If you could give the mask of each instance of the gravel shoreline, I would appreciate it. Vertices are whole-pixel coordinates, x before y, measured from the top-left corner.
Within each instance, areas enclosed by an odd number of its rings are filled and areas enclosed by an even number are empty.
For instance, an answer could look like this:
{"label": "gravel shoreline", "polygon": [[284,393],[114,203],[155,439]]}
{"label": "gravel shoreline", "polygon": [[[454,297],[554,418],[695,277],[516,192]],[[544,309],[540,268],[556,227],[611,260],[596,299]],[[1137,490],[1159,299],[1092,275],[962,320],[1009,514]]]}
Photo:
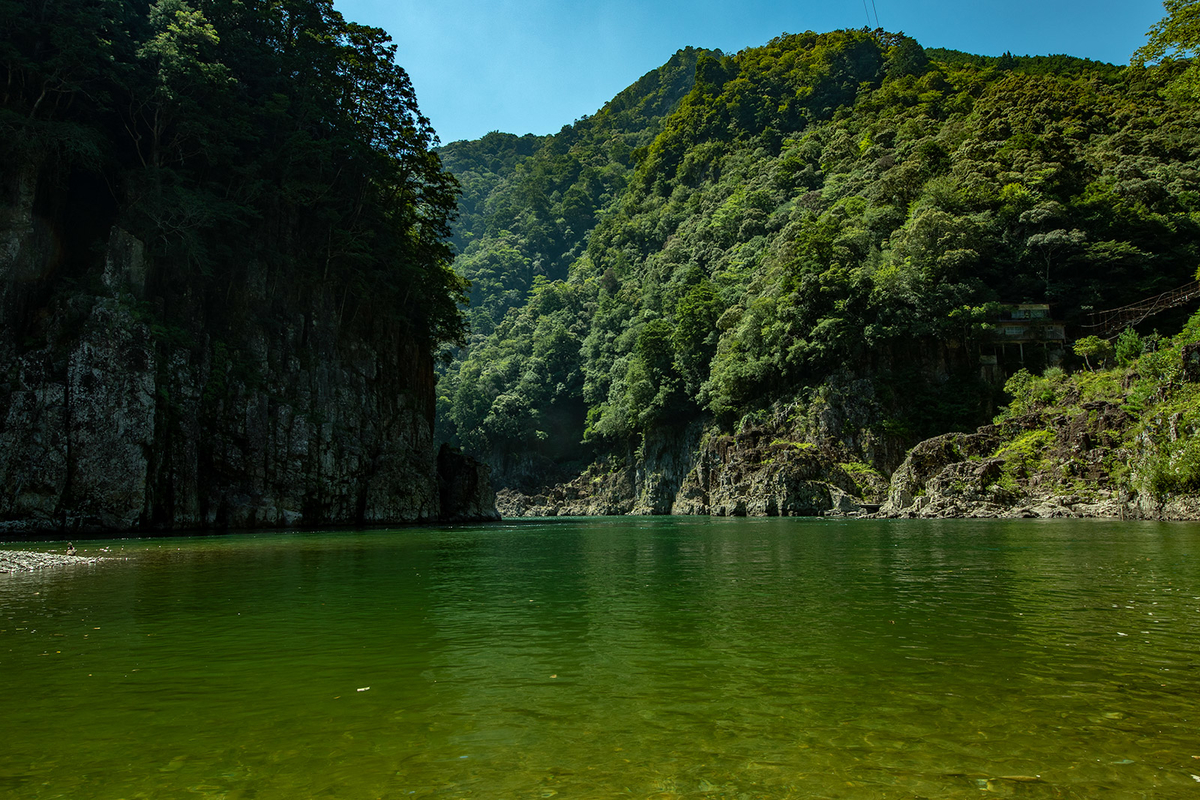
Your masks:
{"label": "gravel shoreline", "polygon": [[0,574],[22,572],[30,572],[41,569],[60,566],[82,564],[94,564],[107,559],[102,557],[94,557],[62,554],[50,552],[43,552],[0,550]]}

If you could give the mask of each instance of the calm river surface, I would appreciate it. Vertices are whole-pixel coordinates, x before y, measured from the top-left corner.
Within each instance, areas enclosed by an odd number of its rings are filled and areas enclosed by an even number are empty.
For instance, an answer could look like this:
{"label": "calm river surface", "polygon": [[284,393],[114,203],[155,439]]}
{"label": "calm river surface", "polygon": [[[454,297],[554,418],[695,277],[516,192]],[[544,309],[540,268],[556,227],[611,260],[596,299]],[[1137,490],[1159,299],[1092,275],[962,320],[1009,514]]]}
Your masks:
{"label": "calm river surface", "polygon": [[126,560],[0,578],[0,798],[26,798],[642,798],[1199,798],[1200,777],[1200,525],[1077,521],[870,521],[619,518],[386,531],[245,535],[75,543],[89,555],[106,546]]}

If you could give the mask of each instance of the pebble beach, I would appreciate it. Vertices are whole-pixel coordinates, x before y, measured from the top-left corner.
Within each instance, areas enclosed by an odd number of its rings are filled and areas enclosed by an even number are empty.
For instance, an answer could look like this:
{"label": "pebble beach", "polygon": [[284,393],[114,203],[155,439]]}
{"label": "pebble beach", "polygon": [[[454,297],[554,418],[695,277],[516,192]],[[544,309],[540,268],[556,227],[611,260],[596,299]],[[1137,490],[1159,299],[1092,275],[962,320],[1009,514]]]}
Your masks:
{"label": "pebble beach", "polygon": [[0,550],[0,574],[6,573],[27,572],[48,568],[70,565],[97,563],[105,559],[101,557],[70,555],[63,553],[28,551]]}

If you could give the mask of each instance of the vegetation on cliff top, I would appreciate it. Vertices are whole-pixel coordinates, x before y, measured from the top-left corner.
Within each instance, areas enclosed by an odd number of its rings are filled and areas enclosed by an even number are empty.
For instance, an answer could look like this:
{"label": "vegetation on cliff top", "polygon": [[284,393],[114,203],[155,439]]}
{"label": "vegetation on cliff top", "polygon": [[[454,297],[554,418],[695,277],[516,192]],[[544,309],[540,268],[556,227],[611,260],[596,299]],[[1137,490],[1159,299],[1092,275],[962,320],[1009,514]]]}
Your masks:
{"label": "vegetation on cliff top", "polygon": [[[981,381],[978,357],[1001,303],[1048,302],[1073,331],[1085,313],[1180,285],[1195,274],[1200,226],[1200,137],[1196,106],[1176,91],[1187,62],[1125,68],[1062,56],[990,58],[923,48],[911,38],[879,31],[789,34],[732,56],[693,51],[692,85],[626,155],[636,132],[605,133],[608,155],[573,129],[539,141],[491,136],[497,169],[471,201],[492,227],[469,242],[459,262],[475,284],[486,316],[439,386],[439,413],[445,434],[493,461],[586,459],[597,450],[625,450],[648,436],[706,416],[728,425],[759,408],[803,396],[838,370],[872,377],[881,404],[869,435],[914,440],[948,430],[973,428],[993,412],[997,391]],[[482,145],[460,145],[448,162],[463,175],[481,174]],[[604,163],[590,192],[560,167],[587,158]],[[554,231],[555,247],[534,244],[534,231]],[[498,156],[525,147],[508,172]],[[547,202],[523,202],[537,188]],[[504,216],[503,209],[526,209],[522,217]],[[596,116],[583,129],[603,132]],[[468,210],[469,234],[481,230]]]}
{"label": "vegetation on cliff top", "polygon": [[31,217],[57,236],[36,303],[65,278],[83,286],[96,278],[100,251],[112,225],[124,228],[146,244],[152,266],[149,296],[162,297],[165,308],[193,312],[198,296],[211,316],[247,306],[247,264],[265,280],[271,297],[322,296],[339,308],[339,325],[387,325],[431,348],[462,337],[462,282],[450,269],[449,226],[455,209],[457,185],[430,148],[437,142],[385,32],[344,20],[329,0],[291,0],[286,3],[244,3],[231,0],[69,0],[51,3],[0,0],[0,60],[8,77],[0,94],[0,181],[15,202],[36,188]]}
{"label": "vegetation on cliff top", "polygon": [[[1200,494],[1200,311],[1192,316],[1174,338],[1153,334],[1143,337],[1128,328],[1105,363],[1072,374],[1053,366],[1039,376],[1020,369],[1004,387],[1013,399],[994,421],[1006,441],[996,456],[1010,456],[1006,475],[1047,494],[1087,493],[1097,487],[1121,491],[1129,495],[1144,494],[1159,502],[1173,495]],[[1098,415],[1107,417],[1101,436],[1075,435],[1071,431],[1087,431]],[[1025,456],[1019,463],[1010,457],[1020,450]]]}

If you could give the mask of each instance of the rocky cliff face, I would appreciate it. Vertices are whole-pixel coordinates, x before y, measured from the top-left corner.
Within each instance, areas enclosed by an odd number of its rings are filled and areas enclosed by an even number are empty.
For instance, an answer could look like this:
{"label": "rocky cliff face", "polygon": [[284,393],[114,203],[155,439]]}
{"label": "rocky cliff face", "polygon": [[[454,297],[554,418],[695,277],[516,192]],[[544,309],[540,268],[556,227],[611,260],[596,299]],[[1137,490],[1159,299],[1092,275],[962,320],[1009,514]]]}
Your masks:
{"label": "rocky cliff face", "polygon": [[849,474],[830,457],[811,444],[778,437],[777,431],[753,426],[734,436],[714,437],[702,448],[676,499],[673,513],[724,516],[814,516],[832,512],[857,512],[861,510],[861,492]]}
{"label": "rocky cliff face", "polygon": [[497,509],[506,517],[535,516],[565,516],[652,515],[673,513],[680,488],[695,464],[696,452],[704,428],[702,423],[694,423],[681,430],[661,431],[649,438],[638,450],[630,449],[619,457],[612,454],[590,465],[573,479],[529,495],[509,486],[497,492]]}
{"label": "rocky cliff face", "polygon": [[532,496],[502,490],[498,502],[505,515],[683,514],[769,516],[838,514],[938,518],[987,517],[1090,517],[1200,520],[1200,413],[1200,343],[1182,343],[1148,352],[1137,365],[1101,373],[1047,373],[1051,377],[1034,378],[993,425],[936,436],[914,445],[892,471],[887,468],[897,450],[891,441],[870,432],[879,416],[870,381],[836,380],[818,389],[809,400],[742,426],[734,436],[696,426],[673,436],[648,439],[638,451],[594,465],[573,481]]}
{"label": "rocky cliff face", "polygon": [[319,294],[283,304],[273,303],[264,270],[249,263],[245,277],[250,304],[262,303],[263,312],[241,314],[238,325],[210,331],[201,319],[190,325],[170,324],[148,281],[142,243],[114,228],[98,279],[66,281],[55,279],[52,252],[25,197],[6,212],[0,274],[0,531],[16,535],[50,532],[198,529],[405,523],[494,517],[485,468],[450,458],[439,461],[432,433],[434,375],[430,354],[396,329],[347,334],[334,299]]}
{"label": "rocky cliff face", "polygon": [[[682,429],[656,429],[646,436],[640,447],[607,456],[575,478],[535,491],[520,491],[533,481],[528,473],[520,484],[502,472],[501,481],[509,484],[498,492],[498,508],[507,516],[651,514],[747,515],[756,516],[872,513],[882,501],[887,485],[885,477],[905,459],[904,436],[888,434],[885,422],[907,399],[884,401],[876,380],[842,369],[789,405],[780,405],[744,420],[736,434],[725,434],[709,419],[700,419]],[[930,380],[945,379],[946,363],[932,364]]]}
{"label": "rocky cliff face", "polygon": [[822,448],[798,438],[800,429],[778,419],[774,424],[746,425],[735,435],[723,435],[700,424],[647,441],[639,452],[630,452],[624,460],[612,459],[594,464],[578,478],[532,496],[507,489],[499,491],[496,504],[504,516],[539,516],[643,514],[734,516],[815,516],[829,514],[859,514],[874,510],[887,485],[881,476],[858,462],[843,462],[834,442]]}
{"label": "rocky cliff face", "polygon": [[[750,425],[734,436],[699,430],[620,460],[597,463],[573,481],[531,496],[505,489],[496,501],[504,516],[602,515],[635,513],[734,516],[800,516],[833,515],[940,518],[1030,518],[1081,517],[1200,520],[1200,496],[1190,494],[1157,495],[1147,487],[1146,476],[1161,445],[1147,433],[1137,433],[1137,422],[1119,401],[1082,401],[1070,395],[1064,407],[1041,408],[968,433],[955,432],[933,437],[914,446],[888,480],[859,461],[848,461],[833,441],[822,447],[803,440],[804,422],[794,426]],[[1141,422],[1163,416],[1156,437],[1184,443],[1199,435],[1175,412],[1163,415],[1150,411]],[[1181,375],[1193,384],[1200,380],[1200,346],[1184,348]]]}
{"label": "rocky cliff face", "polygon": [[437,467],[439,494],[442,520],[449,522],[464,522],[486,520],[499,520],[500,516],[496,508],[496,498],[489,481],[490,468],[473,458],[446,444],[442,444],[437,457]]}
{"label": "rocky cliff face", "polygon": [[1041,409],[1010,418],[1001,425],[987,425],[972,433],[949,433],[917,444],[893,475],[879,516],[938,518],[1030,518],[1083,517],[1191,520],[1200,518],[1200,498],[1193,496],[1156,497],[1151,491],[1135,488],[1141,481],[1138,471],[1145,468],[1145,437],[1130,436],[1135,421],[1119,403],[1105,401],[1083,402],[1076,413],[1066,413],[1061,409]]}

